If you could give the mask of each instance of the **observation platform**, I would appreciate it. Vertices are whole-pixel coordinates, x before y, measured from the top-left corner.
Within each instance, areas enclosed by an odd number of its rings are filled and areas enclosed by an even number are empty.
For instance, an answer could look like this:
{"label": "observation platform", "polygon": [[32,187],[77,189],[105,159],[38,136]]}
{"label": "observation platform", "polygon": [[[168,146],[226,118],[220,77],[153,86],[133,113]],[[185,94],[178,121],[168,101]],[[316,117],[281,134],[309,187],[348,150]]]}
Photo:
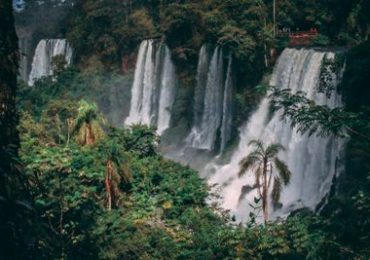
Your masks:
{"label": "observation platform", "polygon": [[285,29],[280,29],[277,34],[277,37],[289,37],[289,46],[306,46],[311,44],[313,39],[319,34],[318,30],[315,28],[313,28],[307,31],[290,31],[290,28],[283,28]]}

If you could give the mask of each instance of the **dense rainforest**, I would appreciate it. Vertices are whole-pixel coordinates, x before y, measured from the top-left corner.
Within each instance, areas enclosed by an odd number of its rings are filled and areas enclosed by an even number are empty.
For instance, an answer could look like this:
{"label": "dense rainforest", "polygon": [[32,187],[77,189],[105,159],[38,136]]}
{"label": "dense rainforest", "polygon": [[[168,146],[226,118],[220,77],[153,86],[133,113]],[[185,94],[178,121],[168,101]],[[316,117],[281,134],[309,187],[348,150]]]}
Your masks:
{"label": "dense rainforest", "polygon": [[[345,259],[370,259],[370,134],[370,19],[370,0],[296,0],[146,0],[72,0],[20,1],[0,0],[0,259]],[[276,217],[287,201],[283,191],[295,184],[296,168],[306,172],[330,175],[321,164],[305,164],[306,158],[283,156],[295,143],[281,144],[262,135],[261,140],[246,140],[256,150],[248,150],[237,163],[236,179],[228,178],[230,167],[222,171],[215,167],[215,175],[228,180],[218,183],[208,182],[209,175],[204,176],[206,165],[230,165],[243,139],[243,129],[260,132],[269,125],[252,124],[266,102],[265,114],[271,121],[288,122],[284,127],[287,136],[306,136],[303,151],[326,145],[323,153],[311,150],[308,157],[325,157],[323,164],[328,163],[329,154],[338,141],[338,154],[331,164],[343,171],[331,178],[323,196],[313,205],[295,205]],[[162,114],[171,116],[162,134],[158,132],[159,125],[139,122],[124,124],[125,118],[132,118],[136,87],[145,89],[137,95],[144,98],[150,90],[155,94],[137,106],[143,109],[150,100],[158,99],[148,109],[153,111],[149,122],[160,122]],[[239,198],[231,190],[228,195],[237,197],[238,210],[250,191],[255,189],[257,195],[247,202],[250,212],[235,213],[222,202],[224,194],[218,191],[250,174],[255,186],[241,185],[242,192]],[[194,128],[198,130],[205,123],[207,135],[216,121],[211,149],[205,149],[195,137],[196,148],[183,148]],[[316,32],[307,45],[292,46],[290,32]],[[176,92],[164,98],[173,100],[170,108],[161,108],[161,89],[170,84],[176,85]],[[330,100],[338,97],[338,106],[332,106],[304,91],[317,82],[317,91]],[[41,55],[37,52],[60,44],[66,51],[62,53]],[[205,92],[198,90],[202,77],[202,60],[206,65],[208,78]],[[293,82],[278,89],[286,74],[291,74],[298,91],[293,92]],[[218,92],[216,85],[221,85],[223,96],[208,100],[205,96]],[[46,63],[49,55],[48,72],[31,79],[29,75],[36,75]],[[212,114],[199,118],[197,110],[207,111],[208,106]],[[307,201],[322,189],[317,188],[307,196]],[[220,120],[214,117],[215,110],[222,115]],[[67,59],[69,47],[74,54]],[[223,107],[213,106],[219,101]]]}

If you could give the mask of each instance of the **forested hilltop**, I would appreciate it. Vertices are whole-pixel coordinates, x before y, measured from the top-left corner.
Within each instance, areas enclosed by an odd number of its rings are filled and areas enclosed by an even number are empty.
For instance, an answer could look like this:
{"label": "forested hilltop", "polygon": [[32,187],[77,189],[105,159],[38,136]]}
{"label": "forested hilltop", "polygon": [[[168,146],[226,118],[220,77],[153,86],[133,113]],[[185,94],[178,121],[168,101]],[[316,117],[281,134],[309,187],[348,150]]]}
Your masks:
{"label": "forested hilltop", "polygon": [[[370,40],[370,1],[358,0],[295,1],[281,0],[215,0],[165,1],[118,0],[12,1],[18,12],[11,11],[11,0],[0,0],[0,25],[0,52],[0,222],[0,259],[344,259],[370,259],[370,253],[370,134]],[[343,168],[343,173],[335,174],[325,197],[313,208],[303,206],[276,217],[271,216],[284,206],[279,201],[282,193],[296,175],[278,155],[290,148],[260,140],[250,140],[249,145],[254,148],[238,162],[238,179],[253,171],[254,187],[243,185],[239,203],[255,188],[258,195],[248,204],[253,210],[242,220],[231,211],[224,208],[219,190],[235,180],[226,176],[227,181],[218,185],[206,181],[194,168],[203,168],[210,163],[231,161],[240,141],[244,125],[253,120],[267,97],[266,114],[270,121],[277,112],[281,121],[288,120],[290,132],[294,126],[299,134],[315,138],[330,147],[315,157],[328,156],[338,139],[342,142],[337,157],[332,160],[336,170]],[[196,109],[202,72],[202,55],[208,53],[205,60],[208,77],[221,86],[223,98],[219,98],[221,119],[210,120],[219,121],[211,149],[177,148],[188,141],[197,119]],[[160,89],[170,84],[176,85],[171,106],[161,110],[171,115],[164,133],[158,133],[158,125],[123,124],[132,113],[133,87],[154,84],[153,90],[145,89],[140,95],[153,91],[152,120],[160,121]],[[19,75],[16,83],[18,61],[22,66],[31,67],[31,60],[22,65],[22,58],[34,55],[41,40],[46,46],[63,43],[66,50],[63,55],[51,55],[50,73],[30,80]],[[318,102],[309,93],[276,87],[270,78],[293,74],[297,85],[307,86],[315,80],[319,82],[317,91],[328,100],[338,97],[338,106]],[[305,46],[292,46],[289,34],[295,32],[316,32]],[[279,56],[289,60],[288,46],[296,59],[287,72],[278,70],[286,64],[278,60]],[[205,102],[200,108],[213,110],[212,102]],[[16,27],[22,51],[17,53]],[[185,163],[181,160],[186,152],[193,156]],[[69,49],[74,50],[70,60],[64,58]],[[212,91],[204,91],[203,96],[217,91],[207,82]],[[222,140],[228,124],[229,139]],[[261,129],[251,129],[262,133],[267,125],[261,125]],[[308,140],[304,149],[313,149]],[[312,172],[324,169],[320,164]],[[316,71],[317,78],[307,78]],[[140,51],[143,58],[140,71]]]}

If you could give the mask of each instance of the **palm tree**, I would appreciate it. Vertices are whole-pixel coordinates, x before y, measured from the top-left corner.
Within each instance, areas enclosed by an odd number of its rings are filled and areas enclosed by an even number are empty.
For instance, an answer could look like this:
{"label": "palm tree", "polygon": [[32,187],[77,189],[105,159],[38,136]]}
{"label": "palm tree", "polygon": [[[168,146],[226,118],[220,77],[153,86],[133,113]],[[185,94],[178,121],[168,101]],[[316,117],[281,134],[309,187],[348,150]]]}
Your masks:
{"label": "palm tree", "polygon": [[107,142],[103,142],[101,146],[102,154],[105,154],[106,158],[105,188],[106,189],[107,207],[108,211],[111,211],[113,205],[117,205],[118,200],[121,196],[122,190],[120,187],[121,184],[127,184],[131,183],[132,179],[132,173],[129,166],[127,154],[123,151],[116,139],[110,138]]}
{"label": "palm tree", "polygon": [[78,114],[75,120],[73,129],[73,133],[77,133],[77,142],[82,145],[89,145],[93,144],[104,136],[104,132],[100,123],[104,121],[102,117],[98,112],[97,107],[95,103],[89,103],[82,99],[79,103]]}
{"label": "palm tree", "polygon": [[268,192],[272,182],[272,178],[274,179],[273,184],[272,192],[271,194],[274,207],[278,203],[283,185],[288,185],[290,181],[291,173],[286,164],[277,157],[278,153],[285,148],[279,144],[271,144],[265,148],[263,143],[259,140],[253,140],[248,144],[254,146],[254,150],[239,162],[240,166],[239,177],[243,176],[250,170],[254,171],[255,179],[255,183],[254,187],[257,188],[258,194],[262,202],[262,207],[265,224],[268,219]]}

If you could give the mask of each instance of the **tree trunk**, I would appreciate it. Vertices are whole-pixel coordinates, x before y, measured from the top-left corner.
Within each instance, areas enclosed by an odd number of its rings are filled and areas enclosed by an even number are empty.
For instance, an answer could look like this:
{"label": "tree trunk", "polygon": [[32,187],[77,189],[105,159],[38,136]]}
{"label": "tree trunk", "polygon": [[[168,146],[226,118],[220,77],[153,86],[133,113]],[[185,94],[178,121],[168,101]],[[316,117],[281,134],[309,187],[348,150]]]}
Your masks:
{"label": "tree trunk", "polygon": [[16,129],[17,123],[16,102],[15,98],[16,94],[16,78],[18,71],[18,41],[14,26],[14,21],[12,11],[12,2],[9,0],[1,0],[0,5],[0,84],[0,140],[1,156],[0,156],[2,164],[1,166],[5,168],[3,157],[5,152],[9,152],[9,149],[16,154],[19,143],[18,136]]}
{"label": "tree trunk", "polygon": [[95,143],[95,139],[94,134],[92,130],[92,126],[91,123],[87,123],[86,126],[86,130],[85,143],[88,145],[94,144]]}
{"label": "tree trunk", "polygon": [[23,194],[22,189],[25,185],[25,180],[20,179],[18,156],[18,145],[19,147],[18,133],[16,129],[17,123],[16,102],[15,98],[16,94],[16,79],[18,71],[18,41],[14,25],[14,20],[11,0],[0,0],[0,242],[0,259],[22,259],[26,257],[21,254],[27,254],[27,245],[24,238],[29,229],[25,227],[29,217],[26,211],[15,202],[23,199],[18,195]]}
{"label": "tree trunk", "polygon": [[276,0],[273,0],[273,33],[275,38],[276,36],[276,28],[277,30],[276,23]]}
{"label": "tree trunk", "polygon": [[105,183],[107,199],[107,207],[108,211],[111,211],[112,207],[112,196],[111,181],[112,177],[113,165],[111,160],[108,160],[107,165],[106,174]]}
{"label": "tree trunk", "polygon": [[263,172],[263,187],[262,204],[264,220],[265,224],[267,223],[268,217],[268,190],[267,173],[267,163],[268,163],[266,158],[264,159]]}

